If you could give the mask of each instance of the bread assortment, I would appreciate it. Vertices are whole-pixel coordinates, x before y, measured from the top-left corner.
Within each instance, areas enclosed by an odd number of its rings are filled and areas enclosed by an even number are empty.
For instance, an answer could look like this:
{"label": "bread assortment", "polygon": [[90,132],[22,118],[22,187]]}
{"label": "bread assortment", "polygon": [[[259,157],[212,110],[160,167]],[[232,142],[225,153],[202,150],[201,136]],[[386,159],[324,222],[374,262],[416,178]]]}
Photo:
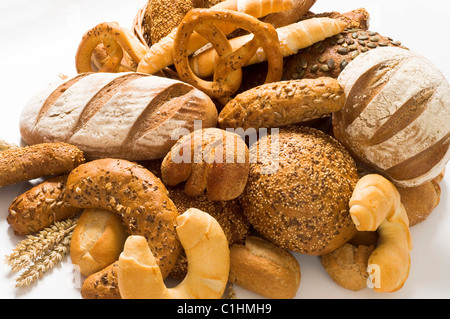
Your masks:
{"label": "bread assortment", "polygon": [[[402,288],[410,275],[412,242],[410,227],[425,221],[440,202],[442,180],[449,157],[450,85],[432,63],[391,38],[369,30],[369,13],[362,8],[347,12],[311,13],[315,0],[149,0],[136,17],[142,28],[128,29],[115,22],[103,22],[83,34],[75,56],[76,74],[37,93],[23,108],[18,126],[25,146],[0,151],[0,187],[45,178],[12,201],[7,221],[16,236],[32,235],[57,221],[75,217],[76,225],[70,233],[70,259],[82,276],[81,298],[88,299],[138,299],[145,298],[190,299],[223,298],[228,282],[266,298],[294,299],[301,285],[300,255],[316,256],[332,281],[345,289],[359,291],[369,286],[376,293],[392,293]],[[165,286],[167,277],[179,281],[172,287]]]}

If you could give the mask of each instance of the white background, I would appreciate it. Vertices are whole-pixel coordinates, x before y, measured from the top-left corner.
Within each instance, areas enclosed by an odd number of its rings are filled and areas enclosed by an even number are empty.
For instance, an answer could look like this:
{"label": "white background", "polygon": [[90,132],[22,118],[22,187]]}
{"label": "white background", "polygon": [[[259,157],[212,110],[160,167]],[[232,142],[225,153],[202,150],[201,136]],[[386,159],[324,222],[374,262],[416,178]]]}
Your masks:
{"label": "white background", "polygon": [[[83,33],[100,22],[116,21],[125,27],[131,27],[134,16],[147,0],[70,1],[66,0],[19,0],[9,1],[1,0],[0,8],[0,139],[20,144],[18,121],[22,107],[36,92],[58,78],[59,74],[71,75],[75,73],[74,56]],[[302,278],[296,298],[450,298],[450,241],[449,188],[448,173],[441,185],[442,193],[440,205],[427,220],[411,229],[413,241],[412,261],[409,279],[400,291],[388,294],[378,294],[367,288],[358,292],[349,291],[335,284],[324,271],[317,257],[295,254],[301,266]],[[344,12],[363,7],[371,13],[371,30],[401,41],[404,45],[428,58],[450,79],[450,65],[448,31],[448,13],[450,9],[450,1],[446,0],[339,0],[318,0],[311,10],[315,12],[336,11]],[[16,237],[6,221],[9,206],[14,197],[19,195],[28,187],[27,183],[0,188],[0,298],[80,298],[79,288],[73,287],[71,261],[67,258],[35,284],[26,288],[13,288],[16,275],[3,262],[4,256],[9,254],[22,237]],[[258,298],[260,297],[236,287],[239,297]]]}

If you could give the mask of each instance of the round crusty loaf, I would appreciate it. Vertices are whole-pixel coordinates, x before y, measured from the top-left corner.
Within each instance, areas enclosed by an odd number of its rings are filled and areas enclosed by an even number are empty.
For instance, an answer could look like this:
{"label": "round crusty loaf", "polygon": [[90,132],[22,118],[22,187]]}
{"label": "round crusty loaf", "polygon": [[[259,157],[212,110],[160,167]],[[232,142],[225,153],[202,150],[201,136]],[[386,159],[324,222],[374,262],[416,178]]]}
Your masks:
{"label": "round crusty loaf", "polygon": [[301,271],[300,266],[295,257],[288,252],[261,238],[254,236],[250,236],[246,239],[245,244],[239,244],[233,245],[230,249],[230,274],[229,281],[267,298],[278,299],[289,299],[294,298],[299,287],[301,279]]}
{"label": "round crusty loaf", "polygon": [[70,254],[72,263],[80,267],[80,273],[85,276],[89,276],[94,273],[103,269],[117,260],[123,248],[127,235],[121,221],[114,213],[107,210],[99,209],[85,209],[78,220],[73,232],[70,247]]}
{"label": "round crusty loaf", "polygon": [[408,50],[390,47],[370,51],[353,60],[340,75],[338,79],[344,87],[346,98],[344,108],[333,115],[333,129],[335,137],[344,145],[355,158],[391,180],[397,186],[410,187],[419,185],[432,179],[441,173],[450,157],[450,86],[444,76],[432,63],[421,56]]}
{"label": "round crusty loaf", "polygon": [[[275,143],[277,136],[273,137],[273,133],[259,139],[250,149],[251,154],[259,153],[257,159],[251,161],[251,167],[246,190],[241,197],[243,212],[257,231],[267,239],[282,248],[311,255],[322,255],[339,247],[355,235],[356,230],[349,213],[349,200],[358,179],[356,164],[342,145],[330,136],[314,128],[294,126],[280,129],[278,136],[279,143]],[[270,156],[266,160],[263,154],[277,154],[273,161]]]}
{"label": "round crusty loaf", "polygon": [[65,142],[79,147],[88,160],[108,157],[125,159],[133,161],[163,158],[180,136],[193,131],[196,123],[201,123],[201,127],[215,127],[217,120],[217,110],[214,103],[207,95],[190,85],[176,80],[133,72],[121,73],[83,73],[60,83],[56,83],[37,93],[23,109],[20,119],[20,131],[23,139],[28,145],[44,142]]}

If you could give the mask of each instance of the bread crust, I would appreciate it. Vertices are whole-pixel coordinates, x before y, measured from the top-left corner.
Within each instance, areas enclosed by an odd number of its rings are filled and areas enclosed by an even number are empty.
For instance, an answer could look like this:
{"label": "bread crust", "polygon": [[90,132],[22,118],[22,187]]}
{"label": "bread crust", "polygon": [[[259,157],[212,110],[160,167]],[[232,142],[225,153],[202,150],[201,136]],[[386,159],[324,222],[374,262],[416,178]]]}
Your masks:
{"label": "bread crust", "polygon": [[7,217],[8,224],[13,228],[15,235],[20,236],[28,235],[39,231],[49,226],[56,221],[61,221],[71,217],[80,212],[80,209],[69,204],[64,199],[64,190],[68,175],[65,174],[47,179],[15,198],[8,209],[9,213]]}
{"label": "bread crust", "polygon": [[56,142],[54,143],[42,143],[35,145],[31,145],[23,147],[11,148],[0,153],[0,187],[30,180],[42,177],[57,175],[69,173],[72,169],[85,162],[84,154],[78,147],[65,143]]}
{"label": "bread crust", "polygon": [[[65,195],[65,199],[75,207],[86,208],[99,208],[109,210],[121,217],[126,231],[130,234],[142,235],[146,237],[165,278],[174,266],[180,252],[180,244],[176,236],[174,222],[179,212],[168,196],[168,192],[163,183],[144,167],[135,163],[118,159],[100,159],[83,164],[71,172],[68,178]],[[97,274],[96,278],[106,276],[106,274]],[[96,289],[85,284],[86,289]],[[96,295],[95,291],[89,295]],[[112,296],[118,292],[111,292]],[[91,284],[96,282],[92,279]]]}
{"label": "bread crust", "polygon": [[234,283],[242,287],[265,297],[275,299],[289,299],[294,298],[300,285],[301,277],[301,271],[299,263],[290,253],[263,239],[255,236],[250,236],[246,239],[245,244],[237,245],[233,245],[230,249],[230,282]]}
{"label": "bread crust", "polygon": [[185,181],[185,191],[187,195],[193,197],[201,195],[205,193],[209,200],[215,200],[224,201],[233,200],[242,194],[247,182],[249,167],[249,157],[248,148],[244,141],[238,134],[215,128],[209,128],[196,131],[188,135],[183,136],[172,148],[170,152],[166,155],[161,165],[161,174],[163,182],[171,187],[179,184]]}
{"label": "bread crust", "polygon": [[413,187],[433,179],[441,173],[450,158],[450,113],[445,109],[450,101],[450,85],[440,71],[429,61],[416,53],[401,48],[387,47],[371,51],[359,56],[341,73],[338,79],[345,89],[346,102],[342,110],[333,114],[333,134],[347,148],[354,158],[390,180],[398,187]]}
{"label": "bread crust", "polygon": [[105,268],[117,260],[122,251],[125,240],[128,235],[125,231],[120,219],[114,213],[107,210],[97,209],[85,209],[78,220],[72,235],[70,247],[70,254],[72,263],[80,267],[81,274],[86,277]]}
{"label": "bread crust", "polygon": [[323,77],[318,79],[311,79],[284,81],[273,83],[264,84],[248,90],[238,95],[225,105],[219,114],[218,120],[218,124],[222,129],[231,128],[242,128],[245,130],[249,128],[278,127],[306,122],[328,116],[332,113],[341,110],[345,102],[345,95],[343,89],[337,80],[330,78]]}
{"label": "bread crust", "polygon": [[43,142],[62,141],[80,148],[88,160],[103,158],[120,158],[134,161],[163,158],[177,140],[180,132],[185,133],[194,131],[196,120],[201,121],[201,127],[215,127],[217,120],[217,110],[215,104],[207,95],[188,84],[177,80],[133,72],[111,73],[101,73],[82,74],[38,92],[23,109],[20,120],[20,130],[22,137],[27,144],[34,144]]}
{"label": "bread crust", "polygon": [[[349,215],[349,200],[358,178],[356,164],[342,145],[329,135],[313,128],[293,126],[279,129],[278,142],[278,169],[273,173],[263,171],[270,163],[270,159],[261,158],[251,165],[246,191],[240,198],[244,213],[257,231],[268,240],[282,248],[305,254],[322,255],[335,249],[349,240],[355,235],[356,229]],[[250,152],[254,152],[261,145],[258,151],[263,154],[272,148],[270,138],[262,137],[251,147]]]}

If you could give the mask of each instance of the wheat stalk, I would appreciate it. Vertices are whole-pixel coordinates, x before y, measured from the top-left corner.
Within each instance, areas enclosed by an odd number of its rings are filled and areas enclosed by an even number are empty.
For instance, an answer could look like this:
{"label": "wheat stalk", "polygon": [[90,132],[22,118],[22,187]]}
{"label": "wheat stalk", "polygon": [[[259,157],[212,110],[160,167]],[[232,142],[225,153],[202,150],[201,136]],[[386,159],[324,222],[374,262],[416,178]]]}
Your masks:
{"label": "wheat stalk", "polygon": [[20,274],[16,281],[16,287],[26,286],[38,279],[47,271],[51,269],[69,252],[70,242],[72,236],[73,230],[76,225],[77,218],[57,222],[42,230],[36,235],[29,235],[16,246],[10,255],[6,256],[5,262],[11,267],[14,272],[28,268]]}

